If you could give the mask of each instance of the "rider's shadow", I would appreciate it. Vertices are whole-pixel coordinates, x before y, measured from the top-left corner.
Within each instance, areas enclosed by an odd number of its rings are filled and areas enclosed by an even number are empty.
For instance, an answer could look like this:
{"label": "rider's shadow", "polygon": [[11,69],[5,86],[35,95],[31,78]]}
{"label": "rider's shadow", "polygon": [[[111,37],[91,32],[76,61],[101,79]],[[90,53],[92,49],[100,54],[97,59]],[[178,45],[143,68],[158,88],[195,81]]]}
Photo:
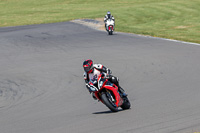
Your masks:
{"label": "rider's shadow", "polygon": [[[106,114],[117,113],[117,112],[113,112],[109,110],[107,111],[95,112],[92,114]],[[123,111],[123,109],[119,109],[118,112],[122,111]]]}

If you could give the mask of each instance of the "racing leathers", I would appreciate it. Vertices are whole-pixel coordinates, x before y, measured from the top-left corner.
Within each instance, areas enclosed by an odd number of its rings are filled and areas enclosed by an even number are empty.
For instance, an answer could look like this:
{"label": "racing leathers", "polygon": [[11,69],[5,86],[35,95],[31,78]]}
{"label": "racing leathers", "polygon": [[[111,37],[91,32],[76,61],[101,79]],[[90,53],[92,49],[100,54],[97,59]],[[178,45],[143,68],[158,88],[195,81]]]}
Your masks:
{"label": "racing leathers", "polygon": [[125,96],[127,95],[125,94],[123,89],[119,86],[119,82],[118,77],[115,77],[110,74],[112,73],[111,70],[100,64],[94,64],[93,67],[92,71],[87,73],[85,71],[84,74],[84,78],[86,85],[86,87],[90,93],[92,93],[94,99],[96,99],[96,98],[93,92],[96,91],[97,84],[98,83],[94,84],[89,81],[94,81],[95,79],[97,80],[99,75],[102,73],[105,75],[108,80],[118,86],[119,90],[119,92]]}
{"label": "racing leathers", "polygon": [[114,15],[113,17],[111,14],[109,16],[106,14],[104,18],[104,22],[105,22],[109,19],[113,19],[111,20],[115,21]]}
{"label": "racing leathers", "polygon": [[108,30],[106,26],[106,21],[109,19],[113,19],[111,20],[115,21],[114,15],[113,17],[110,13],[109,15],[106,14],[104,18],[104,21],[106,30]]}

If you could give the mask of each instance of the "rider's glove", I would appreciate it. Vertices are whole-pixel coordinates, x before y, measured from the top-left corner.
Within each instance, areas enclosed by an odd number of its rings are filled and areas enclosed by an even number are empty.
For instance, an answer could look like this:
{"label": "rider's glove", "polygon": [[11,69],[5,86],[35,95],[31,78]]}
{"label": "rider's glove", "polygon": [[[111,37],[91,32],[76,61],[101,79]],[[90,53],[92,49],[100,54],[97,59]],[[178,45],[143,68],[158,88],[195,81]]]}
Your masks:
{"label": "rider's glove", "polygon": [[97,89],[92,83],[88,83],[87,82],[86,87],[90,93],[96,91]]}
{"label": "rider's glove", "polygon": [[107,68],[106,78],[109,79],[111,77],[112,71],[111,70]]}
{"label": "rider's glove", "polygon": [[111,70],[107,68],[107,74],[112,74],[112,71]]}

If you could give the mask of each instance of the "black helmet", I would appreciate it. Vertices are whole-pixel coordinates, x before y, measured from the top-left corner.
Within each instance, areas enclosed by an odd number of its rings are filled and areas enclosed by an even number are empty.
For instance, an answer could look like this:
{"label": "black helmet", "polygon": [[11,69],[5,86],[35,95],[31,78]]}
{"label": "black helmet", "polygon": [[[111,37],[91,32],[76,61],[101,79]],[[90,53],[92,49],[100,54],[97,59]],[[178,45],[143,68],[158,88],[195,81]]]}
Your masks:
{"label": "black helmet", "polygon": [[90,59],[86,60],[83,62],[83,67],[85,72],[87,72],[87,73],[92,71],[93,67],[93,61]]}
{"label": "black helmet", "polygon": [[111,12],[109,10],[107,13],[108,18],[112,17],[111,16]]}

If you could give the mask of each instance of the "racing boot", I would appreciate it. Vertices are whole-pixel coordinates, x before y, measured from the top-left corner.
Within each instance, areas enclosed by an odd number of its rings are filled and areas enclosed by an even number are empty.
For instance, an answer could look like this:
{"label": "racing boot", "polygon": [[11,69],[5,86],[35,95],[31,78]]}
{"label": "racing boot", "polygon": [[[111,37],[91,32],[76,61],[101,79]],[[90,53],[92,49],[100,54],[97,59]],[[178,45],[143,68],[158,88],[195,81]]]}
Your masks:
{"label": "racing boot", "polygon": [[127,95],[124,90],[124,89],[119,86],[118,87],[118,91],[123,95],[121,96],[126,97]]}
{"label": "racing boot", "polygon": [[92,96],[94,100],[98,100],[97,99],[94,93],[92,93]]}
{"label": "racing boot", "polygon": [[119,93],[123,96],[121,97],[126,97],[127,95],[122,87],[120,87],[119,82],[119,78],[117,77],[111,76],[111,82],[118,86],[118,89]]}

